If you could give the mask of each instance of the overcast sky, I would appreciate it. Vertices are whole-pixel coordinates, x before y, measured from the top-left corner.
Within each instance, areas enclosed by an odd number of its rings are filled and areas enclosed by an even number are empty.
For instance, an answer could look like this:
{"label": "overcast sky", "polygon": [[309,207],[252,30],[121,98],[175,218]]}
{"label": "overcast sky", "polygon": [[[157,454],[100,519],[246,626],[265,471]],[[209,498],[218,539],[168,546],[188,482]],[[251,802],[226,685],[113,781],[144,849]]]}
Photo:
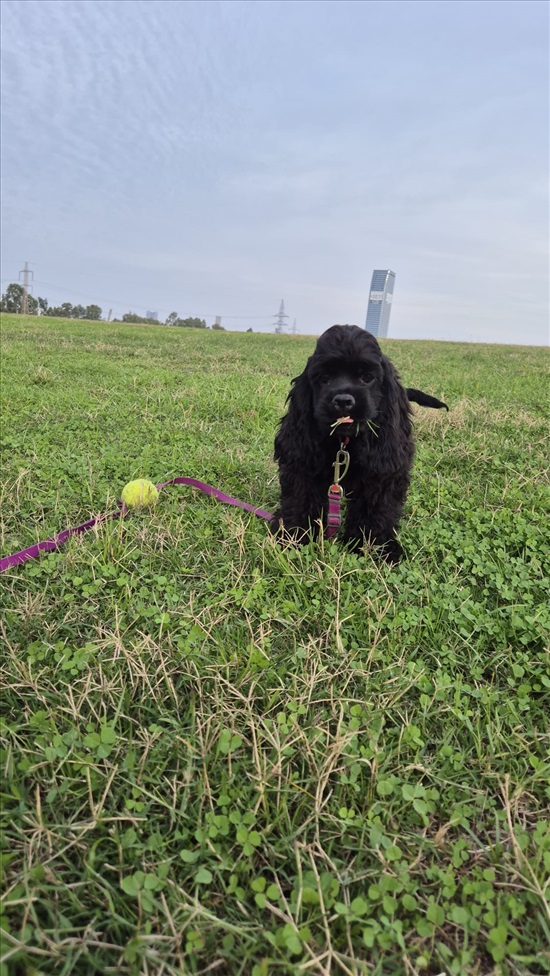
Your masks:
{"label": "overcast sky", "polygon": [[28,260],[34,272],[34,292],[53,303],[96,303],[117,317],[128,311],[202,316],[210,324],[218,314],[227,328],[271,330],[281,298],[300,333],[319,333],[337,321],[364,325],[371,275],[376,267],[397,272],[390,337],[547,344],[548,340],[548,6],[545,0],[164,0],[3,0],[3,177],[2,292]]}

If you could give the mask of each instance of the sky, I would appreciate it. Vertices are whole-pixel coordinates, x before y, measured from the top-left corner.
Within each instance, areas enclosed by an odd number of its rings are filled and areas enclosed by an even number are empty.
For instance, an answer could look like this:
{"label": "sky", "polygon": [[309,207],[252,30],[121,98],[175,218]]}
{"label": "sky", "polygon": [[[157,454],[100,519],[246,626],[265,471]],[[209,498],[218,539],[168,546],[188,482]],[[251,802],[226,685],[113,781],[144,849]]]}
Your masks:
{"label": "sky", "polygon": [[126,312],[203,316],[210,325],[219,314],[225,328],[272,331],[280,302],[284,298],[288,328],[317,335],[336,322],[364,325],[372,270],[389,268],[397,274],[389,337],[547,345],[548,339],[549,8],[545,0],[2,0],[2,292],[28,261],[34,275],[33,292],[51,303],[97,304],[117,318]]}

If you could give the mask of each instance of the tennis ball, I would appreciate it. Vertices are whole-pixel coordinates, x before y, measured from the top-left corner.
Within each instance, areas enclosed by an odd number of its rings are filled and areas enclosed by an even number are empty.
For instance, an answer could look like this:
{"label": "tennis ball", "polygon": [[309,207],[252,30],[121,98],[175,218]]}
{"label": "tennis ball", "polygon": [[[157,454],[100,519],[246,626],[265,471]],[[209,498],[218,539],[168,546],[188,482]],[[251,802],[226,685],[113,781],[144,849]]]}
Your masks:
{"label": "tennis ball", "polygon": [[122,492],[122,501],[129,509],[138,509],[155,505],[158,500],[159,492],[153,483],[146,479],[137,479],[126,484]]}

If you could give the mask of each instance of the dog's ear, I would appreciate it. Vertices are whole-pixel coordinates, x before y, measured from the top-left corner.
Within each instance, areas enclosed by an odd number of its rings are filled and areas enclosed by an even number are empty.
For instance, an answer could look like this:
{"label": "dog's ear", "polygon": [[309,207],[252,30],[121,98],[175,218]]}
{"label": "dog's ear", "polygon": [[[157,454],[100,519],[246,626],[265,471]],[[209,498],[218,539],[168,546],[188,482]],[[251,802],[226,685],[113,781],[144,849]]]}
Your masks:
{"label": "dog's ear", "polygon": [[313,391],[309,376],[310,357],[303,372],[292,380],[291,388],[287,398],[288,410],[285,416],[281,420],[275,440],[275,449],[274,456],[275,460],[298,465],[308,464],[308,460],[315,451],[315,426],[313,414]]}
{"label": "dog's ear", "polygon": [[401,384],[394,366],[386,356],[382,355],[383,380],[382,385],[382,397],[376,422],[378,435],[373,444],[373,460],[379,473],[384,474],[393,472],[399,468],[410,464],[412,452],[410,406],[406,391]]}

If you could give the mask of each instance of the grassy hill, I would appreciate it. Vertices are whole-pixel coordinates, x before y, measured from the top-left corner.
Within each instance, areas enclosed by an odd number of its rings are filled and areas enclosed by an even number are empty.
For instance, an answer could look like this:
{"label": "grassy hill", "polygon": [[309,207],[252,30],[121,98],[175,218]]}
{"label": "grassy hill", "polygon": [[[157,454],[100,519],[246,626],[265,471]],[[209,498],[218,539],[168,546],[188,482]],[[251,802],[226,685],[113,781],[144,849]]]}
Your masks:
{"label": "grassy hill", "polygon": [[[544,349],[388,340],[383,344],[405,382],[447,400],[451,413],[416,410],[417,456],[401,537],[408,559],[393,570],[329,543],[282,550],[260,520],[180,486],[165,490],[155,510],[110,523],[0,577],[2,604],[3,954],[0,974],[218,974],[256,976],[276,974],[549,974],[550,772],[547,571],[547,353]],[[115,507],[124,483],[135,477],[194,476],[269,511],[278,500],[272,442],[289,385],[313,349],[313,339],[2,316],[2,556]]]}

